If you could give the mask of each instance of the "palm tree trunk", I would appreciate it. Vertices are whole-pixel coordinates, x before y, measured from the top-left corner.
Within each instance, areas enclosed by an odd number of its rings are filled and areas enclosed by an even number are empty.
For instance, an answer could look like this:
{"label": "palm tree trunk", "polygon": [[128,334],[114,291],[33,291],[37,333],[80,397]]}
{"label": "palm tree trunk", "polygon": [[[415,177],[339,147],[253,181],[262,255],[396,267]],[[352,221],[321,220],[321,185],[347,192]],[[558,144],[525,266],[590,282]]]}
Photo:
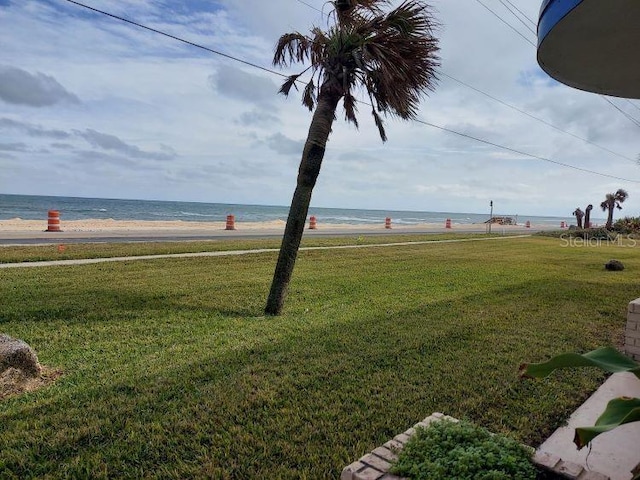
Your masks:
{"label": "palm tree trunk", "polygon": [[605,229],[610,230],[612,227],[614,210],[615,206],[615,199],[614,202],[610,202],[608,206],[608,216]]}
{"label": "palm tree trunk", "polygon": [[335,115],[336,108],[341,96],[328,86],[324,84],[318,97],[318,101],[309,130],[307,139],[304,148],[297,178],[297,185],[292,200],[277,263],[265,309],[266,315],[279,315],[282,310],[294,267],[305,224],[313,189],[320,171],[321,164],[324,156],[326,144]]}
{"label": "palm tree trunk", "polygon": [[589,204],[586,208],[585,218],[584,223],[584,228],[591,228],[591,223],[590,219],[591,211],[593,208],[592,204]]}

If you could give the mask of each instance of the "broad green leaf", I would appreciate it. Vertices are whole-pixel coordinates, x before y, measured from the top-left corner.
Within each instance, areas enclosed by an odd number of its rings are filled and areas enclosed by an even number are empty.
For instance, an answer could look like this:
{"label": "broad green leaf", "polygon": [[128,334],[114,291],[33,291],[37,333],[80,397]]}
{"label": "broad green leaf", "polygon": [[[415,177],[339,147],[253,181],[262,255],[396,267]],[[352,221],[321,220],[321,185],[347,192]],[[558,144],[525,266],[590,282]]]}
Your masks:
{"label": "broad green leaf", "polygon": [[519,371],[520,376],[525,377],[546,377],[556,369],[578,367],[596,367],[608,372],[630,372],[640,378],[640,364],[611,347],[602,347],[587,353],[583,354],[570,353],[562,354],[552,358],[548,362],[521,365]]}
{"label": "broad green leaf", "polygon": [[608,403],[606,409],[597,420],[594,427],[584,427],[576,428],[574,442],[577,446],[580,449],[589,443],[592,439],[601,434],[609,431],[621,425],[633,422],[640,421],[640,398],[620,397],[612,400]]}

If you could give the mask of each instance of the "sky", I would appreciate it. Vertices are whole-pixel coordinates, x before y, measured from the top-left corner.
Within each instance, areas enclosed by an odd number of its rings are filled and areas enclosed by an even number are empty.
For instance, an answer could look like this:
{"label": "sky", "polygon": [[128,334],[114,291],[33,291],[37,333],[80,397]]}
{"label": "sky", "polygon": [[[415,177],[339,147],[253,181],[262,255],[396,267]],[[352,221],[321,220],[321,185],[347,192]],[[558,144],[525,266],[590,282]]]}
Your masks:
{"label": "sky", "polygon": [[[65,0],[0,0],[0,193],[276,205],[289,205],[311,117],[296,91],[287,98],[277,93],[283,77],[93,12]],[[494,202],[494,213],[566,216],[591,203],[597,208],[607,193],[623,188],[630,194],[619,216],[640,214],[640,128],[598,95],[572,89],[549,78],[536,63],[535,29],[540,1],[510,0],[528,19],[518,20],[499,0],[433,0],[429,2],[437,27],[441,61],[436,89],[423,97],[418,117],[423,123],[385,118],[388,142],[381,141],[367,105],[359,107],[359,129],[345,122],[340,104],[311,204],[316,207],[486,213]],[[306,33],[315,25],[325,29],[330,4],[324,0],[87,0],[83,3],[276,72],[293,73],[272,67],[274,45],[281,34],[294,31]],[[619,108],[640,121],[640,100],[611,99]],[[610,178],[523,155],[525,153],[618,178]],[[507,150],[449,132],[443,128],[513,149]]]}

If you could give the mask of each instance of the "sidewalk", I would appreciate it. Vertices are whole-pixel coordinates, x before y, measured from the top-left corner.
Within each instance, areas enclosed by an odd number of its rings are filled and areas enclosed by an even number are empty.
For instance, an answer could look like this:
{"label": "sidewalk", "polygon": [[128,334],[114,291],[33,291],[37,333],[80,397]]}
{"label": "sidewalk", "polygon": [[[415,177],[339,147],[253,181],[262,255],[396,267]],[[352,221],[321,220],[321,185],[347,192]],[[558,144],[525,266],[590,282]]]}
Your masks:
{"label": "sidewalk", "polygon": [[596,420],[604,410],[609,400],[621,396],[640,397],[640,380],[632,373],[625,372],[614,374],[608,378],[592,396],[570,416],[567,425],[559,428],[538,448],[537,453],[548,453],[565,461],[582,466],[585,470],[598,472],[607,476],[612,480],[628,480],[632,478],[631,470],[640,463],[640,422],[624,425],[597,437],[591,442],[591,448],[585,447],[579,451],[573,441],[575,427],[593,426]]}

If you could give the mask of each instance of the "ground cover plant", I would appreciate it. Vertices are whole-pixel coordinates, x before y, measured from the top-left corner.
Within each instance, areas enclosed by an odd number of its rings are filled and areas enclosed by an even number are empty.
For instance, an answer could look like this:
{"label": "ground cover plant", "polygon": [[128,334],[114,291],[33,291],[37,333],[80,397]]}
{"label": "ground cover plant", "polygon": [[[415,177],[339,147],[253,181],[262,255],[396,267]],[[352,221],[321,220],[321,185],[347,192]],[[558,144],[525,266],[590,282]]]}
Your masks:
{"label": "ground cover plant", "polygon": [[[585,352],[599,346],[620,343],[628,302],[637,296],[637,272],[640,266],[637,249],[606,244],[591,248],[566,248],[558,238],[533,237],[467,242],[301,252],[289,302],[282,317],[262,317],[263,298],[271,277],[276,252],[234,257],[189,258],[26,269],[0,269],[0,331],[34,346],[42,364],[65,372],[51,387],[0,401],[0,478],[338,478],[343,467],[436,410],[470,421],[497,433],[505,433],[528,445],[538,445],[600,384],[603,373],[563,371],[534,384],[517,379],[517,368],[523,359],[540,362],[561,351]],[[613,256],[626,264],[623,272],[606,272],[601,266]]]}
{"label": "ground cover plant", "polygon": [[513,479],[528,480],[536,480],[537,470],[531,459],[533,452],[516,441],[504,435],[496,435],[469,422],[456,422],[448,420],[441,420],[426,427],[418,427],[415,433],[400,453],[391,470],[392,473],[415,480],[509,480]]}
{"label": "ground cover plant", "polygon": [[620,233],[625,234],[636,234],[640,233],[640,217],[629,217],[627,216],[617,220],[613,225],[613,230]]}

